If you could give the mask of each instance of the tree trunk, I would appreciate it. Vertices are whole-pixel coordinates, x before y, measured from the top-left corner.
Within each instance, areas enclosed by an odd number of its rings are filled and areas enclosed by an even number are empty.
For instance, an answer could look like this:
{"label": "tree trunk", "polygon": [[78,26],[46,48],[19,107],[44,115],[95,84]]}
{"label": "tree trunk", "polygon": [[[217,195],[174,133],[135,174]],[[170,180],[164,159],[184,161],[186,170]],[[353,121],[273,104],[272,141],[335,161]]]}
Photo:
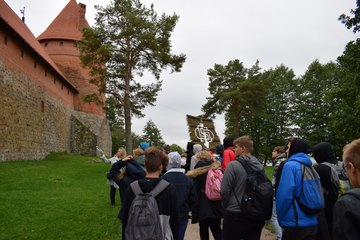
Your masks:
{"label": "tree trunk", "polygon": [[128,154],[132,153],[132,146],[131,125],[131,118],[130,99],[130,91],[131,71],[130,61],[129,58],[127,60],[125,74],[125,86],[124,103],[125,133],[125,138],[126,150]]}
{"label": "tree trunk", "polygon": [[128,93],[125,93],[124,103],[125,101],[124,108],[125,127],[125,138],[126,150],[129,155],[132,151],[132,145],[131,126],[131,119],[130,104],[129,97]]}

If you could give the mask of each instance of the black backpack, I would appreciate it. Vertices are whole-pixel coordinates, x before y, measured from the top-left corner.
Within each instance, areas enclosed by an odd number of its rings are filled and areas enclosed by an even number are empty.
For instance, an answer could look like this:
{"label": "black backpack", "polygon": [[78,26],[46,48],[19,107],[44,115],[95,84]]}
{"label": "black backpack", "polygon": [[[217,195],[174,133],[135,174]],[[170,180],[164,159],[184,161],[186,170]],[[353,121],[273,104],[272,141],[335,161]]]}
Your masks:
{"label": "black backpack", "polygon": [[235,193],[235,197],[240,207],[242,215],[243,215],[250,219],[257,220],[261,221],[270,219],[272,215],[273,199],[274,192],[273,187],[271,182],[266,175],[264,169],[257,170],[253,170],[249,165],[246,158],[238,158],[237,161],[242,165],[245,170],[247,174],[246,179],[246,184],[245,191],[241,200],[241,205]]}
{"label": "black backpack", "polygon": [[160,181],[154,188],[150,193],[144,193],[142,192],[138,181],[131,183],[130,186],[135,194],[135,198],[132,203],[129,212],[129,216],[126,227],[125,232],[125,240],[163,240],[165,239],[160,220],[160,217],[157,203],[155,197],[165,189],[170,183],[164,180],[160,180]]}

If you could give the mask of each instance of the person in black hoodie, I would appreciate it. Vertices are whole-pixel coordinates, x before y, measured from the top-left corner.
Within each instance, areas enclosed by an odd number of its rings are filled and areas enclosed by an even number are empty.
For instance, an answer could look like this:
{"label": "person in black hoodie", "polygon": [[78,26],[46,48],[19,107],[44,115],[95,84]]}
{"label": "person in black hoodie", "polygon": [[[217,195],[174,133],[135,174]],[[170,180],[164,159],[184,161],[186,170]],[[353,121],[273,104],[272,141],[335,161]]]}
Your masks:
{"label": "person in black hoodie", "polygon": [[191,160],[191,159],[194,154],[193,149],[194,143],[190,142],[188,142],[187,144],[187,148],[186,152],[187,156],[185,167],[184,165],[185,172],[188,172],[190,170]]}
{"label": "person in black hoodie", "polygon": [[314,167],[320,177],[321,184],[324,190],[325,209],[320,213],[318,219],[319,223],[318,226],[317,239],[321,240],[322,239],[327,240],[331,239],[333,211],[333,207],[338,198],[339,184],[339,180],[336,171],[335,166],[337,163],[335,153],[331,145],[327,142],[320,142],[313,147],[313,155],[318,165],[315,165]]}
{"label": "person in black hoodie", "polygon": [[187,175],[194,179],[195,187],[197,195],[195,202],[192,209],[192,223],[199,223],[200,237],[201,240],[209,240],[209,227],[215,240],[222,240],[221,218],[223,217],[223,209],[221,205],[221,201],[213,201],[209,200],[205,194],[205,187],[207,175],[210,168],[217,169],[221,169],[221,163],[212,158],[211,154],[207,151],[200,151],[196,156],[198,161],[195,166],[195,169],[188,172]]}
{"label": "person in black hoodie", "polygon": [[343,195],[339,198],[334,207],[333,218],[333,240],[351,240],[360,239],[360,210],[359,212],[360,206],[360,138],[352,142],[344,147],[343,152],[344,171],[345,171],[354,189],[349,190]]}

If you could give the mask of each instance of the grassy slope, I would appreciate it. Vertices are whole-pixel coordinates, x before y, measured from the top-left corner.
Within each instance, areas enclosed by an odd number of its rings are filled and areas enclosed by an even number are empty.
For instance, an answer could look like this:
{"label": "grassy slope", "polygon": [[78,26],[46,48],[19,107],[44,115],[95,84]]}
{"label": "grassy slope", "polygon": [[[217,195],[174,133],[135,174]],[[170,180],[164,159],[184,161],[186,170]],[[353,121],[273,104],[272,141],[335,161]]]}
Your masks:
{"label": "grassy slope", "polygon": [[109,200],[109,188],[106,183],[105,172],[109,169],[109,165],[95,161],[93,157],[87,157],[57,153],[49,155],[44,161],[32,161],[10,162],[0,164],[0,239],[119,239],[120,233],[120,222],[117,218],[118,207],[111,207]]}

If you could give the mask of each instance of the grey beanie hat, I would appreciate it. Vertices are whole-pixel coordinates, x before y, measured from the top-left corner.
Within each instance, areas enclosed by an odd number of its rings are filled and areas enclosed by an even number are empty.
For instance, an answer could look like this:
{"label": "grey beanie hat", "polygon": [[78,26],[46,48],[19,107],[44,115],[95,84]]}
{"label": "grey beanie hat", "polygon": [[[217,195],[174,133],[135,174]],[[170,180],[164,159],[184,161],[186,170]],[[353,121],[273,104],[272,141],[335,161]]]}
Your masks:
{"label": "grey beanie hat", "polygon": [[180,168],[181,166],[181,157],[179,153],[177,152],[171,152],[168,154],[169,160],[169,162],[167,166],[167,170],[169,170],[173,168]]}

